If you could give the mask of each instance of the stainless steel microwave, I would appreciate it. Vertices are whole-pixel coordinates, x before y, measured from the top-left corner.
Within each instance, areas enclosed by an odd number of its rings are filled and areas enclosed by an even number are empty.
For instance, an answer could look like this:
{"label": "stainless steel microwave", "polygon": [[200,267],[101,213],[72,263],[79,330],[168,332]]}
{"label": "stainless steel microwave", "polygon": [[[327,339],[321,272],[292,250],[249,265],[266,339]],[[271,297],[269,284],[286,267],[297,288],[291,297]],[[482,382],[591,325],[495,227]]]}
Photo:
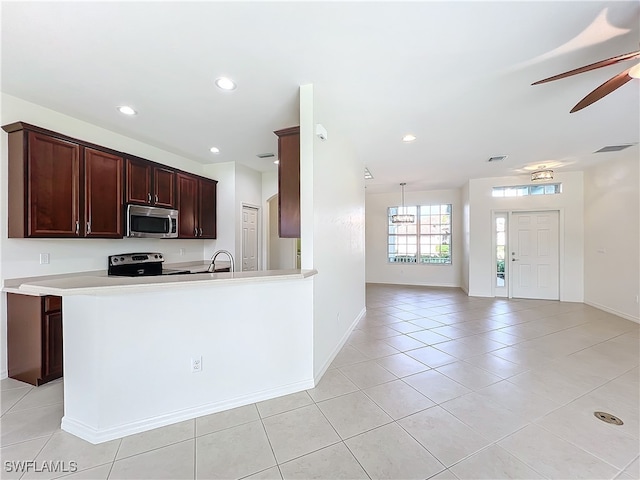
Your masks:
{"label": "stainless steel microwave", "polygon": [[171,209],[134,205],[127,205],[127,237],[154,238],[178,238],[178,211]]}

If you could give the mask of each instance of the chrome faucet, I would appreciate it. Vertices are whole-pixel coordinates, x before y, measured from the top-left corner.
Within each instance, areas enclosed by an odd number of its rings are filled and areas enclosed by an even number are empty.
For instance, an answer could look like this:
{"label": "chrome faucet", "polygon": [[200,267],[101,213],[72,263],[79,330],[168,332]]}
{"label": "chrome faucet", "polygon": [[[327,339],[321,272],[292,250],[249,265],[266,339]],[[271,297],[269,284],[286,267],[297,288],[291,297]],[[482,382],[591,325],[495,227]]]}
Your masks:
{"label": "chrome faucet", "polygon": [[225,250],[217,250],[213,255],[211,259],[211,263],[209,266],[207,271],[211,273],[215,272],[215,262],[218,255],[222,253],[227,255],[230,260],[231,267],[230,271],[233,272],[235,271],[234,264],[234,260],[232,255],[229,251]]}

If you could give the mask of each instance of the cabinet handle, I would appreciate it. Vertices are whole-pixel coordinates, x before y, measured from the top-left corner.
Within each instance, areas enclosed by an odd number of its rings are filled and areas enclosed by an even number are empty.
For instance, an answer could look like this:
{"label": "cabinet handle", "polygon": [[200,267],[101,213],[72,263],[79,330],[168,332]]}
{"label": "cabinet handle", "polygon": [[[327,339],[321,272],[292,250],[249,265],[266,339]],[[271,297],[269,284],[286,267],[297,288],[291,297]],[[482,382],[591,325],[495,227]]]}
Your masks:
{"label": "cabinet handle", "polygon": [[148,203],[151,203],[151,195],[152,194],[148,193]]}
{"label": "cabinet handle", "polygon": [[198,229],[196,228],[194,228],[194,236],[196,236],[197,238],[198,234]]}
{"label": "cabinet handle", "polygon": [[199,235],[202,236],[203,235],[203,231],[201,227],[199,230]]}
{"label": "cabinet handle", "polygon": [[91,229],[90,222],[87,222],[86,229],[87,230],[86,233],[89,234],[91,233]]}
{"label": "cabinet handle", "polygon": [[79,222],[77,219],[75,227],[75,234],[78,235],[79,235]]}
{"label": "cabinet handle", "polygon": [[157,205],[158,201],[158,196],[159,195],[155,194],[154,199],[154,203],[156,203]]}

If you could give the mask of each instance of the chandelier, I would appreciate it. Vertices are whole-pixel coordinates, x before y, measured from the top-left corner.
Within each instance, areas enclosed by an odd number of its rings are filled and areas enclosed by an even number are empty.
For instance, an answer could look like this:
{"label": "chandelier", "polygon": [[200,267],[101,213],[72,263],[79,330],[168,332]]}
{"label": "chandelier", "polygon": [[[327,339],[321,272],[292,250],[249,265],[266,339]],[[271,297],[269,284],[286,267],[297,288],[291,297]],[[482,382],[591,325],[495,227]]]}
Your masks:
{"label": "chandelier", "polygon": [[540,170],[535,171],[531,173],[531,181],[538,181],[553,180],[553,170],[549,169],[545,169],[543,165]]}
{"label": "chandelier", "polygon": [[395,215],[392,215],[391,221],[395,224],[411,223],[415,223],[415,215],[406,213],[406,210],[404,198],[404,188],[406,183],[402,182],[404,183],[400,183],[402,194],[402,205],[399,209],[399,213]]}

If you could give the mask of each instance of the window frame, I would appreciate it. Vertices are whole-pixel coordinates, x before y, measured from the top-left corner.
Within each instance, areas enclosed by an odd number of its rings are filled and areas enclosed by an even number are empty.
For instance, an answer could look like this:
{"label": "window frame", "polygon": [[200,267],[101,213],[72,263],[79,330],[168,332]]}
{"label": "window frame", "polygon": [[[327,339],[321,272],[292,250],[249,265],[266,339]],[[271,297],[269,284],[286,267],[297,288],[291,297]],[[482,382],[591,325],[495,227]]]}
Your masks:
{"label": "window frame", "polygon": [[[562,185],[561,181],[556,183],[544,183],[538,184],[516,185],[496,186],[492,187],[491,194],[492,198],[516,198],[526,196],[540,196],[560,194],[563,193]],[[538,192],[534,193],[534,189],[538,189],[542,187],[542,192]],[[547,187],[553,187],[554,191],[549,193]],[[507,193],[511,193],[508,196]]]}
{"label": "window frame", "polygon": [[[399,233],[390,231],[392,226],[402,226],[391,222],[391,216],[399,212],[400,206],[387,207],[387,240],[386,263],[392,265],[428,265],[449,266],[453,265],[452,243],[453,239],[453,203],[439,203],[434,204],[405,206],[402,213],[409,213],[414,214],[416,218],[415,222],[409,225],[415,227],[415,233]],[[447,260],[445,261],[422,261],[423,255],[422,251],[423,245],[448,245],[448,257],[425,257],[429,259]],[[391,248],[403,244],[407,246],[415,246],[416,251],[414,255],[415,261],[391,261],[392,255],[394,259],[403,255],[399,253],[391,253]],[[448,223],[421,222],[423,218],[430,218],[437,215],[441,221],[443,216],[447,215],[449,219]],[[423,239],[430,239],[438,235],[442,237],[448,237],[448,243],[424,243]],[[392,238],[398,239],[403,238],[404,242],[391,243]],[[438,226],[438,232],[431,234],[432,226]],[[441,210],[436,214],[432,213],[434,206]],[[442,231],[443,226],[448,227],[448,231]],[[447,207],[447,211],[443,212],[441,207]],[[410,238],[413,241],[407,242]],[[421,231],[427,229],[427,232]]]}

